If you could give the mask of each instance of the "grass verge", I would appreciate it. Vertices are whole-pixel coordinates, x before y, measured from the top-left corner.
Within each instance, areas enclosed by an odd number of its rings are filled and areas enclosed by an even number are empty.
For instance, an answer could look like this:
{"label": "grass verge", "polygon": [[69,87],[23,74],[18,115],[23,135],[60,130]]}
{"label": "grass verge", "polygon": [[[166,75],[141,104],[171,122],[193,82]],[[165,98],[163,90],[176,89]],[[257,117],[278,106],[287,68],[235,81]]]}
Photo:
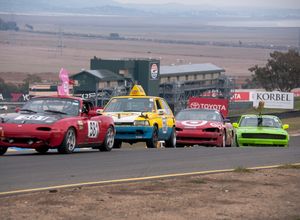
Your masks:
{"label": "grass verge", "polygon": [[246,168],[240,166],[236,168],[232,171],[234,172],[239,173],[248,173],[252,172],[252,171]]}

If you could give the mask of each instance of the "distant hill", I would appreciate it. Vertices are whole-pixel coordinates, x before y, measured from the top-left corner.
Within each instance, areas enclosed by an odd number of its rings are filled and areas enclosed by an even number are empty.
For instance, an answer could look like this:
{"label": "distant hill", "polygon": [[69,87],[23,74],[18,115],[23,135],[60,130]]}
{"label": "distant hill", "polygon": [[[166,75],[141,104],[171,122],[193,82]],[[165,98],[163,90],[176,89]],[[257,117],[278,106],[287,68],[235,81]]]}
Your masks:
{"label": "distant hill", "polygon": [[215,18],[226,18],[231,17],[250,18],[285,19],[285,18],[300,19],[300,9],[279,9],[257,8],[228,8],[214,7],[206,5],[196,6],[172,3],[164,4],[122,4],[112,0],[87,0],[89,1],[76,0],[0,0],[0,12],[15,13],[67,13],[90,14],[118,15],[139,16],[143,15],[146,16],[152,15],[192,17]]}

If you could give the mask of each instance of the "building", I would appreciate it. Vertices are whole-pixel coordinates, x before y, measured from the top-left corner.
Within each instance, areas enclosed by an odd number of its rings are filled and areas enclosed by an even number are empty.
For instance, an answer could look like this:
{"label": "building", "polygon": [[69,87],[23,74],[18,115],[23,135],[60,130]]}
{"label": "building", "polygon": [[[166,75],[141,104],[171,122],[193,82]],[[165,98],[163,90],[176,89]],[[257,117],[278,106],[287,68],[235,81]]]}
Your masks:
{"label": "building", "polygon": [[140,59],[103,59],[95,57],[91,61],[91,70],[105,69],[120,75],[124,78],[126,86],[129,84],[136,83],[140,84],[144,89],[147,95],[159,96],[160,70],[160,60],[148,58]]}
{"label": "building", "polygon": [[233,84],[229,80],[224,74],[225,70],[213,64],[209,63],[203,64],[193,64],[173,66],[161,66],[161,71],[160,90],[160,96],[165,98],[173,110],[173,111],[177,112],[182,109],[185,108],[189,97],[196,96],[213,96],[221,98],[229,98],[230,94]]}
{"label": "building", "polygon": [[164,66],[160,66],[160,60],[154,59],[102,59],[95,57],[91,59],[91,69],[82,71],[69,77],[75,82],[72,91],[74,95],[94,99],[97,105],[104,106],[112,96],[125,95],[129,92],[133,84],[137,83],[142,85],[147,95],[160,96],[165,98],[173,110],[176,112],[185,107],[188,99],[192,96],[212,96],[224,98],[229,98],[233,84],[231,80],[224,75],[225,70],[211,63]]}

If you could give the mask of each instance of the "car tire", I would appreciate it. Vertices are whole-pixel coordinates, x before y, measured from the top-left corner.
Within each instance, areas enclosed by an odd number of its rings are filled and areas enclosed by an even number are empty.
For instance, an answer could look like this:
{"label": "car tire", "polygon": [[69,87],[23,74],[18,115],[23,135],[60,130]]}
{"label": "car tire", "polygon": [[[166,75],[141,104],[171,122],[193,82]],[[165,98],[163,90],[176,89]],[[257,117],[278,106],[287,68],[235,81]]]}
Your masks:
{"label": "car tire", "polygon": [[113,148],[118,149],[120,149],[122,145],[122,141],[116,140],[114,140],[114,143]]}
{"label": "car tire", "polygon": [[176,148],[176,137],[175,128],[172,128],[171,134],[168,140],[165,141],[165,147],[168,148]]}
{"label": "car tire", "polygon": [[234,141],[236,147],[240,147],[237,140],[237,136],[235,136]]}
{"label": "car tire", "polygon": [[66,154],[71,154],[74,150],[76,146],[76,136],[75,129],[73,128],[69,128],[66,133],[63,141],[60,147],[57,149],[59,153]]}
{"label": "car tire", "polygon": [[230,139],[230,143],[225,145],[227,146],[225,147],[231,147],[233,144],[233,134],[231,134],[230,137],[229,141]]}
{"label": "car tire", "polygon": [[222,140],[220,144],[216,146],[219,147],[225,147],[226,145],[226,134],[224,131],[222,134]]}
{"label": "car tire", "polygon": [[110,126],[107,130],[105,138],[103,143],[99,148],[99,150],[103,152],[106,151],[111,151],[111,150],[114,146],[114,130],[112,126]]}
{"label": "car tire", "polygon": [[151,139],[147,140],[146,143],[147,148],[157,148],[158,140],[158,130],[157,126],[154,126],[153,129],[152,135]]}
{"label": "car tire", "polygon": [[7,151],[8,147],[0,146],[0,155],[4,155]]}
{"label": "car tire", "polygon": [[48,152],[49,148],[47,147],[41,147],[37,148],[34,150],[41,154],[44,154]]}

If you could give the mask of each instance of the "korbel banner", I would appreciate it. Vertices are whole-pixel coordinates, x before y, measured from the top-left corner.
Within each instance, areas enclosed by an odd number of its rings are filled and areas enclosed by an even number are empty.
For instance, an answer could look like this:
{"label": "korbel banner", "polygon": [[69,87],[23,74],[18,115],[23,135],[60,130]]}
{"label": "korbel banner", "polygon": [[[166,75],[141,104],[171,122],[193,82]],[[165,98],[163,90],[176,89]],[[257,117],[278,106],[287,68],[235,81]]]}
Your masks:
{"label": "korbel banner", "polygon": [[212,109],[219,110],[224,117],[227,117],[228,113],[228,100],[226,99],[220,99],[208,98],[190,97],[188,103],[189,108],[195,108]]}
{"label": "korbel banner", "polygon": [[294,95],[293,93],[279,92],[252,92],[251,97],[251,101],[253,101],[253,106],[256,107],[257,107],[260,101],[262,101],[264,102],[264,106],[265,108],[284,109],[293,109],[294,107]]}

